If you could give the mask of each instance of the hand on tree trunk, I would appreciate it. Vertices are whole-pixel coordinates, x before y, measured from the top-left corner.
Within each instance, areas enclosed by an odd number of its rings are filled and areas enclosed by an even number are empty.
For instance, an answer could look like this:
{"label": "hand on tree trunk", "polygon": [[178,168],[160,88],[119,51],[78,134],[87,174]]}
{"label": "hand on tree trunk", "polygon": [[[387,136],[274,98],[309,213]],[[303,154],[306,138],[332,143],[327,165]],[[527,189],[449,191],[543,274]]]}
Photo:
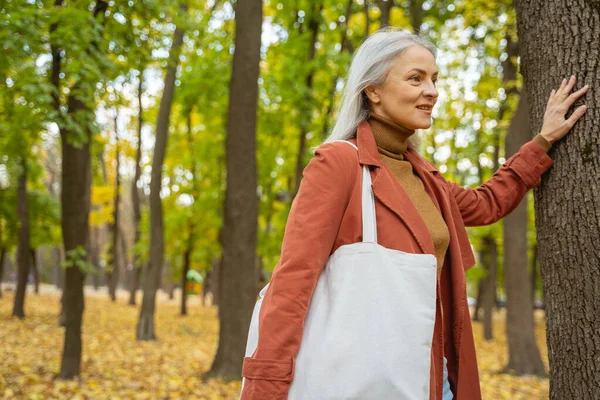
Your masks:
{"label": "hand on tree trunk", "polygon": [[540,134],[544,139],[551,143],[558,141],[568,133],[577,121],[583,116],[587,109],[586,105],[579,106],[567,120],[565,115],[574,102],[588,91],[589,87],[588,85],[571,94],[569,94],[573,88],[576,80],[575,76],[571,76],[570,80],[563,79],[561,86],[558,90],[552,90],[550,97],[548,101]]}

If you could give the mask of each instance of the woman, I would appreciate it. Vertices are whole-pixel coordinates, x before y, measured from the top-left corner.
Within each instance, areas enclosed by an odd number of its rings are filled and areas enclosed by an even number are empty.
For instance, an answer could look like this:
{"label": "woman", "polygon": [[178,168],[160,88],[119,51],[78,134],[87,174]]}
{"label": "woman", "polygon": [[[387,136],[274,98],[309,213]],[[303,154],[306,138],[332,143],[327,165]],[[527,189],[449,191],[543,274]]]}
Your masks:
{"label": "woman", "polygon": [[[438,98],[436,56],[436,47],[417,36],[397,31],[379,31],[368,38],[356,53],[352,62],[336,124],[330,137],[317,150],[314,157],[305,170],[300,190],[293,204],[286,227],[280,262],[275,270],[261,308],[257,348],[244,361],[243,374],[245,381],[242,400],[286,399],[294,376],[294,365],[303,337],[303,328],[313,293],[328,258],[341,247],[362,241],[361,206],[361,169],[368,165],[375,201],[376,236],[381,247],[406,253],[434,255],[437,265],[433,333],[431,340],[428,385],[429,399],[481,399],[475,349],[466,298],[465,271],[475,264],[465,227],[491,224],[513,211],[528,190],[540,183],[541,176],[553,163],[546,153],[554,142],[562,138],[585,112],[586,106],[578,107],[568,120],[565,115],[570,106],[587,91],[587,86],[569,95],[575,84],[575,76],[563,81],[558,89],[551,92],[540,133],[499,169],[489,181],[476,189],[464,188],[445,180],[435,168],[416,152],[415,130],[430,128],[431,111]],[[351,398],[365,399],[362,395]]]}

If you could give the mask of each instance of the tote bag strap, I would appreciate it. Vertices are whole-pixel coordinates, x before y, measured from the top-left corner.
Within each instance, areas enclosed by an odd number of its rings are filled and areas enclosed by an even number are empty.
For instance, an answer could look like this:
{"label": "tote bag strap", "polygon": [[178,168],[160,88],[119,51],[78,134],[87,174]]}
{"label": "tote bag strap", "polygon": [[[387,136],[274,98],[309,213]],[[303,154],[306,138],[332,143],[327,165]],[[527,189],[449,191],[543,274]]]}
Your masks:
{"label": "tote bag strap", "polygon": [[[362,187],[362,214],[363,236],[363,242],[368,242],[377,243],[377,233],[376,220],[374,196],[372,189],[372,184],[369,167],[365,165],[363,166]],[[350,142],[345,140],[336,140],[333,142],[343,142],[352,146],[357,150],[359,150],[357,146]]]}

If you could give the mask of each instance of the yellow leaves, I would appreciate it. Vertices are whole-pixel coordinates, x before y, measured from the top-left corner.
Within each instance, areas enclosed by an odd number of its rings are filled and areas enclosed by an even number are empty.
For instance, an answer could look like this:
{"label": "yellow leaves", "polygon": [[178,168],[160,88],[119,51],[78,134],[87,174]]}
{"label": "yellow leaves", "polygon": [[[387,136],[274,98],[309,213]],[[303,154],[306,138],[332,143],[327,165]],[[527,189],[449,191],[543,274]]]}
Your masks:
{"label": "yellow leaves", "polygon": [[[477,352],[479,372],[483,399],[488,400],[503,399],[518,400],[549,399],[549,382],[547,378],[527,377],[518,377],[508,374],[501,374],[508,361],[508,350],[505,333],[505,309],[499,312],[495,312],[493,321],[494,341],[486,342],[483,338],[483,325],[478,322],[473,322],[473,330]],[[535,321],[537,343],[547,370],[548,370],[547,353],[544,324],[545,324],[543,312],[536,310]]]}
{"label": "yellow leaves", "polygon": [[0,301],[0,389],[0,399],[121,399],[125,400],[138,399],[238,399],[241,386],[241,381],[227,382],[217,379],[202,380],[202,376],[210,367],[216,351],[218,327],[216,309],[202,307],[197,297],[190,298],[187,317],[179,317],[179,304],[158,293],[156,324],[159,340],[154,342],[137,342],[134,335],[139,309],[127,305],[125,296],[119,298],[116,304],[111,303],[105,296],[87,293],[83,330],[83,353],[80,379],[72,381],[54,381],[54,376],[59,372],[64,332],[58,325],[59,295],[27,296],[26,307],[27,318],[22,321],[10,318],[13,296],[7,292]]}
{"label": "yellow leaves", "polygon": [[[126,295],[122,292],[116,304],[110,302],[105,293],[87,292],[83,331],[83,353],[80,379],[71,381],[58,381],[53,378],[59,372],[64,331],[58,327],[59,293],[27,296],[26,307],[27,318],[22,321],[10,318],[13,296],[9,291],[0,301],[0,399],[108,399],[113,400],[158,399],[181,400],[206,399],[238,399],[241,381],[227,382],[217,379],[202,380],[202,375],[209,370],[217,348],[218,336],[217,312],[214,308],[202,308],[198,297],[190,297],[187,317],[179,316],[179,302],[169,300],[161,291],[158,295],[156,326],[159,340],[155,342],[136,342],[134,333],[139,309],[126,305]],[[483,400],[507,399],[548,399],[548,379],[532,377],[519,377],[499,373],[507,363],[507,350],[504,312],[495,313],[494,322],[495,341],[485,342],[482,337],[482,324],[473,323],[478,358]],[[543,359],[547,363],[543,314],[539,310],[536,315],[536,334]],[[42,292],[48,292],[48,286],[42,284]]]}
{"label": "yellow leaves", "polygon": [[90,216],[90,222],[91,226],[98,226],[103,224],[112,222],[113,217],[113,213],[115,190],[113,185],[93,185],[91,192],[91,202],[92,206]]}

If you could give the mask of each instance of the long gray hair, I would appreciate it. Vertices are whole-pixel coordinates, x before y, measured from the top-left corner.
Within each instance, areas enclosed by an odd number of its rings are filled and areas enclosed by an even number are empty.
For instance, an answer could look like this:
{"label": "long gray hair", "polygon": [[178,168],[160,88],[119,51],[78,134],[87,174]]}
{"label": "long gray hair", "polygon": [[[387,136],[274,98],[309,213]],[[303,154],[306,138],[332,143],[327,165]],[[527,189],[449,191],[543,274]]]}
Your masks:
{"label": "long gray hair", "polygon": [[[331,133],[323,143],[339,140],[345,140],[353,136],[359,124],[369,116],[369,108],[368,99],[364,91],[368,87],[372,85],[378,86],[383,84],[394,61],[404,50],[413,45],[419,45],[429,50],[437,58],[437,48],[432,44],[420,36],[404,31],[385,28],[374,33],[366,39],[353,56],[342,97],[341,105],[338,110],[336,121]],[[409,148],[418,148],[418,136],[413,134],[409,140]]]}

